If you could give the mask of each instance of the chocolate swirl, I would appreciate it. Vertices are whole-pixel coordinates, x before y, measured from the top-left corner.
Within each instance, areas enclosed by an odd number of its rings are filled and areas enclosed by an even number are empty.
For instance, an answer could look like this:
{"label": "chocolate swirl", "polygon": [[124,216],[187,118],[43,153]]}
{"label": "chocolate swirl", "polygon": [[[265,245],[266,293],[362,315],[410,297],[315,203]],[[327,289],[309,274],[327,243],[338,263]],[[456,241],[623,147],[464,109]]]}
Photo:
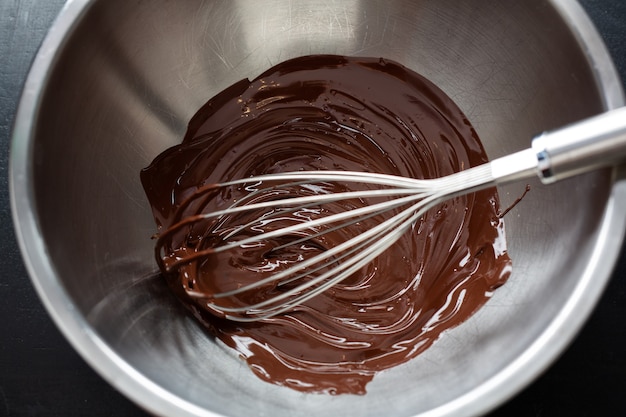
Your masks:
{"label": "chocolate swirl", "polygon": [[[213,293],[262,278],[296,259],[306,258],[346,240],[344,233],[355,234],[382,220],[376,217],[347,231],[330,233],[319,245],[307,245],[268,256],[268,247],[242,248],[221,257],[185,258],[216,243],[215,227],[201,223],[168,235],[160,261],[170,287],[216,337],[241,353],[254,373],[266,381],[308,392],[365,394],[365,386],[378,372],[409,360],[430,346],[443,331],[461,323],[485,303],[494,289],[504,283],[511,270],[495,188],[448,200],[431,210],[391,248],[342,284],[305,303],[300,309],[256,323],[235,323],[216,316],[206,307]],[[252,81],[243,80],[224,90],[204,105],[192,119],[183,142],[159,155],[140,175],[161,233],[183,218],[222,207],[247,192],[244,186],[208,198],[195,198],[199,189],[208,184],[268,173],[301,170],[347,170],[377,172],[417,178],[436,178],[488,161],[473,127],[449,97],[425,78],[396,63],[387,60],[333,56],[311,56],[294,59],[275,66]],[[293,213],[266,228],[279,227],[320,213]],[[359,188],[360,184],[326,184],[330,191]],[[332,205],[322,208],[330,213],[346,208]],[[164,267],[182,259],[171,271]],[[254,294],[242,302],[253,302]],[[299,188],[288,192],[303,193]]]}

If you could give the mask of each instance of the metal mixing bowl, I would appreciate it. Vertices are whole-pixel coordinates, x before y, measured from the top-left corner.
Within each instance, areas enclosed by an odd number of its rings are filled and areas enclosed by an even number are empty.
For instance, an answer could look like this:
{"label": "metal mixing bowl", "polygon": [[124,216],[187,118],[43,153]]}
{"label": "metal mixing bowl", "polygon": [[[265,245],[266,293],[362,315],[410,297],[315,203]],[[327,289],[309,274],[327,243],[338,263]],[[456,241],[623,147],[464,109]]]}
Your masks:
{"label": "metal mixing bowl", "polygon": [[[14,215],[20,242],[33,282],[52,317],[76,349],[109,382],[150,412],[165,416],[293,416],[326,415],[359,416],[455,416],[485,413],[517,392],[549,365],[571,340],[591,311],[608,279],[623,236],[626,206],[626,183],[620,169],[605,170],[547,187],[532,182],[532,191],[505,218],[514,272],[508,283],[470,320],[449,332],[419,358],[376,376],[365,396],[306,395],[259,381],[232,352],[213,341],[182,309],[154,273],[152,216],[139,181],[139,173],[158,153],[181,140],[190,117],[208,98],[237,80],[255,76],[277,62],[300,55],[319,53],[384,57],[395,60],[430,78],[453,98],[472,121],[492,158],[527,147],[533,134],[624,104],[620,83],[603,43],[578,4],[568,0],[431,0],[258,1],[69,0],[44,42],[26,83],[15,124],[10,171]],[[522,194],[525,183],[500,189],[504,208]]]}

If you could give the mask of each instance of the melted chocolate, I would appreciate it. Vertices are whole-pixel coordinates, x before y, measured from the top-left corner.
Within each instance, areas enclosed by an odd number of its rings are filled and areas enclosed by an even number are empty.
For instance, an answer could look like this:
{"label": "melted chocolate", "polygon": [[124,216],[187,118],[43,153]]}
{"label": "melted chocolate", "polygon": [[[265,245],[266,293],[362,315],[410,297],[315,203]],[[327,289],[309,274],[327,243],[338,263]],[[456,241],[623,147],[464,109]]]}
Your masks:
{"label": "melted chocolate", "polygon": [[[235,250],[217,258],[187,259],[170,271],[165,266],[215,244],[215,231],[201,222],[168,237],[160,264],[171,288],[215,336],[240,353],[255,374],[267,381],[307,392],[365,394],[365,386],[378,372],[409,360],[430,346],[443,331],[461,323],[485,303],[494,289],[503,284],[510,273],[511,262],[507,254],[496,189],[490,189],[446,201],[430,211],[398,242],[351,278],[293,311],[256,323],[237,323],[215,316],[207,306],[214,292],[263,278],[298,257],[306,258],[347,238],[339,232],[330,233],[322,243],[272,254],[264,247]],[[195,191],[208,184],[274,172],[301,170],[348,170],[378,172],[417,178],[435,178],[487,162],[486,154],[472,126],[450,98],[425,78],[396,63],[380,59],[327,56],[308,56],[281,63],[251,81],[240,81],[211,99],[192,119],[183,142],[159,155],[140,175],[161,233],[184,217],[217,209],[246,194],[245,186],[191,201]],[[356,234],[382,219],[373,218],[347,232]],[[334,184],[332,190],[357,188],[359,184]],[[277,226],[303,219],[294,213]],[[323,210],[338,211],[345,208],[330,205]],[[242,302],[252,302],[253,295]]]}

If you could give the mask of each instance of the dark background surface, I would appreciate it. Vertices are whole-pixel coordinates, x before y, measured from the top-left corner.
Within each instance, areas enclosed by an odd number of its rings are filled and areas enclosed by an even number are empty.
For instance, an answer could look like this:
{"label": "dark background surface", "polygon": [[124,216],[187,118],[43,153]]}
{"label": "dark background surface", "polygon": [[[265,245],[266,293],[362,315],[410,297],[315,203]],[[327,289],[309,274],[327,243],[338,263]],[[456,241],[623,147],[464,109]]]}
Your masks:
{"label": "dark background surface", "polygon": [[[24,268],[15,239],[11,217],[8,192],[8,161],[11,127],[21,88],[37,48],[62,5],[63,0],[0,0],[0,288],[0,416],[146,416],[141,410],[107,384],[83,361],[57,330],[37,297]],[[494,412],[488,417],[517,416],[626,416],[626,250],[622,249],[621,256],[608,288],[592,316],[574,342],[544,374],[527,388]],[[626,0],[581,0],[602,35],[614,59],[622,79],[626,81]]]}

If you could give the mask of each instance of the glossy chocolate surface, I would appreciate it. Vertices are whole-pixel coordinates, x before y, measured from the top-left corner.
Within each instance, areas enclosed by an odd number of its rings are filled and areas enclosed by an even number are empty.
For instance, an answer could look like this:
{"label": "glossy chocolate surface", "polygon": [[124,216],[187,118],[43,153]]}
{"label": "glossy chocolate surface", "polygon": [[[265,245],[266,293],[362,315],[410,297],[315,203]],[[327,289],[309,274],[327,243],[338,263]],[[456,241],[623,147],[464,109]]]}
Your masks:
{"label": "glossy chocolate surface", "polygon": [[[495,188],[448,200],[430,211],[392,247],[346,281],[291,312],[256,323],[237,323],[215,316],[207,306],[214,293],[263,278],[287,265],[333,246],[383,220],[377,216],[349,230],[327,234],[323,241],[267,256],[268,248],[276,244],[232,251],[218,257],[205,257],[184,262],[167,272],[164,266],[215,244],[216,234],[211,224],[200,222],[168,237],[160,262],[170,287],[215,336],[239,352],[256,375],[270,382],[307,392],[364,394],[366,384],[380,371],[402,363],[424,351],[446,330],[464,321],[487,301],[492,291],[504,283],[510,273],[511,262],[508,256]],[[485,152],[469,121],[446,94],[421,76],[396,63],[380,59],[333,56],[311,56],[294,59],[275,66],[252,81],[242,80],[211,99],[192,119],[183,142],[159,155],[141,175],[160,233],[187,216],[218,209],[247,194],[244,186],[207,198],[188,201],[198,189],[208,184],[268,173],[301,170],[345,170],[379,172],[417,178],[435,178],[487,162]],[[270,230],[320,214],[296,213],[264,227]],[[357,184],[328,184],[330,191],[368,187]],[[236,300],[244,303],[268,296],[262,293]],[[345,207],[331,205],[320,209],[329,212],[342,211]],[[294,188],[293,195],[305,192]]]}

